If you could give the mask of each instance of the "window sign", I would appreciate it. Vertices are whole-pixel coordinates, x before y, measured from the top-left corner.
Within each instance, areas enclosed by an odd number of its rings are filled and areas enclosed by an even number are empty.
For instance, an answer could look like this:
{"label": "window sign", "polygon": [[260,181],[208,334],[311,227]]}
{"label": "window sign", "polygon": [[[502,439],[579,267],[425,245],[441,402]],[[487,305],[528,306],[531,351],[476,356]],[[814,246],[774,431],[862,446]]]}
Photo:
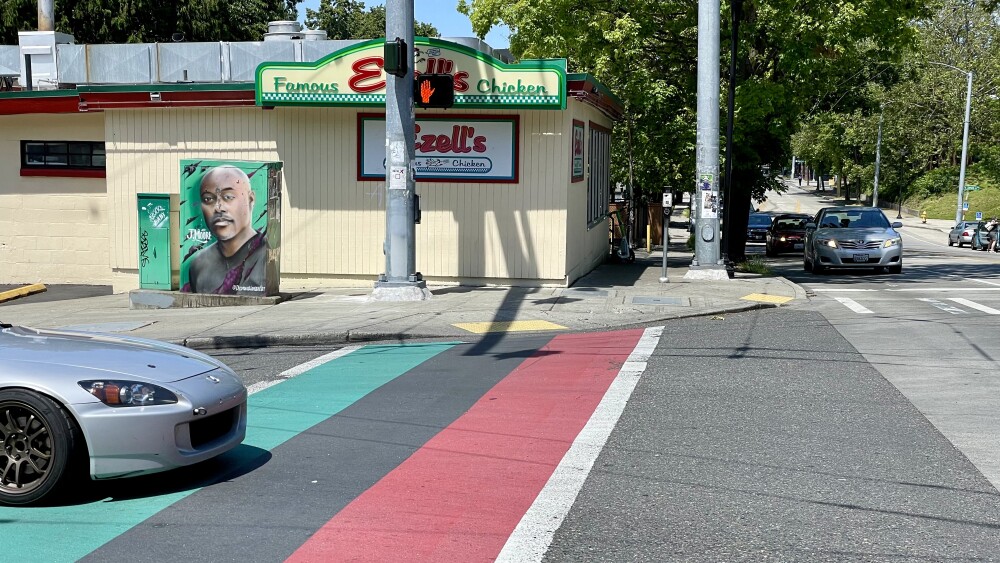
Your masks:
{"label": "window sign", "polygon": [[[501,182],[516,183],[518,179],[518,116],[499,117],[450,115],[446,116],[418,116],[416,123],[415,156],[413,162],[417,180],[477,182]],[[359,118],[359,180],[384,180],[386,176],[385,115],[361,114]]]}
{"label": "window sign", "polygon": [[582,121],[574,120],[573,119],[571,153],[571,178],[573,182],[581,181],[584,177],[584,149],[585,125]]}

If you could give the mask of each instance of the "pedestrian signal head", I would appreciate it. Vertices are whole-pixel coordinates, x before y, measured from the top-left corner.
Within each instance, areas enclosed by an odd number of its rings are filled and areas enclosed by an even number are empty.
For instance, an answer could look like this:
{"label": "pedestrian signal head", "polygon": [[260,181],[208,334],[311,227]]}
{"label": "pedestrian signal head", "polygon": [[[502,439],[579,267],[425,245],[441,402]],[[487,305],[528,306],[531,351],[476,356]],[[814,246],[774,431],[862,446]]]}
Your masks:
{"label": "pedestrian signal head", "polygon": [[420,108],[451,108],[454,103],[454,80],[451,74],[420,74],[414,81],[414,101]]}

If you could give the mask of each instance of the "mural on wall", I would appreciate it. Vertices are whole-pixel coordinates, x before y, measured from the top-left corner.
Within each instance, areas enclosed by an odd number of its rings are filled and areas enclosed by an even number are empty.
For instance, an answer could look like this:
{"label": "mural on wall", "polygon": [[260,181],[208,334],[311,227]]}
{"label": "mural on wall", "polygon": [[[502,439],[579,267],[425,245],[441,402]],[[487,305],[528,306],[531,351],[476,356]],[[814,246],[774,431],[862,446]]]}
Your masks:
{"label": "mural on wall", "polygon": [[277,264],[280,246],[280,163],[191,159],[181,161],[180,244],[181,248],[180,279],[181,291],[197,293],[264,296],[276,294],[278,287]]}
{"label": "mural on wall", "polygon": [[[419,115],[416,120],[416,137],[413,163],[417,180],[516,183],[518,179],[518,161],[519,151],[518,128],[518,116],[491,116],[471,115],[457,115],[431,116]],[[358,114],[359,142],[359,180],[384,180],[386,176],[385,119],[384,114]]]}

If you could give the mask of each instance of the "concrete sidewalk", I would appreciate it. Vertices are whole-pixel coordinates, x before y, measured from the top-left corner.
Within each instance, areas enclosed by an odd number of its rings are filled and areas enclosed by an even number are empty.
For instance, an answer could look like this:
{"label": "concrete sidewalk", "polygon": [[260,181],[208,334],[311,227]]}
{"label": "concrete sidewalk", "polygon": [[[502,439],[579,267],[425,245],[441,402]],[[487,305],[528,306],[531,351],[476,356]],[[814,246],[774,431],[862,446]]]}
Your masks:
{"label": "concrete sidewalk", "polygon": [[[660,283],[662,252],[656,249],[650,254],[639,248],[635,264],[603,264],[569,288],[431,287],[433,298],[420,302],[368,302],[371,286],[348,289],[317,289],[285,290],[292,297],[275,305],[170,309],[130,309],[128,294],[103,295],[54,301],[20,299],[0,304],[0,322],[43,328],[58,328],[119,333],[163,340],[203,349],[271,345],[319,345],[361,341],[394,341],[423,338],[461,338],[490,332],[607,330],[693,316],[715,315],[787,304],[807,299],[803,289],[783,278],[742,275],[727,281],[687,281],[683,279],[692,256],[681,243],[671,244],[668,254],[668,283]],[[673,242],[686,240],[686,228],[671,228]]]}

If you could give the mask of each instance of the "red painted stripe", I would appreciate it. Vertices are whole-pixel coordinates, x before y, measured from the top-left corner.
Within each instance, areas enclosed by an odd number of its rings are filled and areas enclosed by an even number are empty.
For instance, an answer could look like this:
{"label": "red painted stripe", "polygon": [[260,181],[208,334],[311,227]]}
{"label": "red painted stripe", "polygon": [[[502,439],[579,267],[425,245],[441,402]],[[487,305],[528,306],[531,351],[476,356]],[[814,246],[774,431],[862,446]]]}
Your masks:
{"label": "red painted stripe", "polygon": [[336,515],[291,556],[289,561],[401,561],[468,562],[494,559],[598,405],[644,331],[632,330],[607,333],[558,336],[528,359],[480,399],[472,408]]}

